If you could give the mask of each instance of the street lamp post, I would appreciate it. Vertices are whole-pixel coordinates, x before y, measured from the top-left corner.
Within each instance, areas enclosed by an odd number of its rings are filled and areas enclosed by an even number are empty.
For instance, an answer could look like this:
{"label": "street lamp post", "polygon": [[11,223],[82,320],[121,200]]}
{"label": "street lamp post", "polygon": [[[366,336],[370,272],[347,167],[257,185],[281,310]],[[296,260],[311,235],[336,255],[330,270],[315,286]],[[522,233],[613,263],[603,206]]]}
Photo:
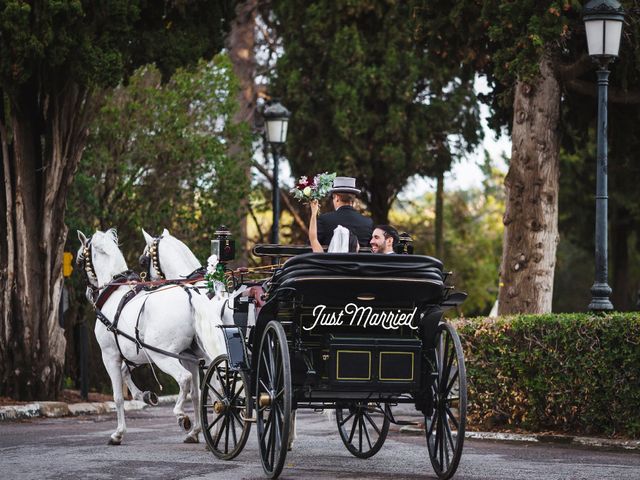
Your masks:
{"label": "street lamp post", "polygon": [[279,186],[279,150],[286,140],[290,112],[281,104],[277,100],[266,107],[263,113],[266,126],[266,139],[270,145],[274,161],[273,174],[272,202],[273,210],[273,219],[271,237],[271,243],[275,244],[279,243],[279,225],[280,209]]}
{"label": "street lamp post", "polygon": [[617,0],[590,0],[584,7],[583,19],[585,24],[589,55],[600,66],[597,72],[598,82],[597,152],[596,208],[595,255],[595,281],[591,289],[592,299],[588,309],[595,311],[613,310],[613,306],[609,298],[611,291],[608,282],[607,212],[608,204],[607,173],[607,127],[608,81],[609,75],[608,64],[618,56],[624,13],[623,9]]}

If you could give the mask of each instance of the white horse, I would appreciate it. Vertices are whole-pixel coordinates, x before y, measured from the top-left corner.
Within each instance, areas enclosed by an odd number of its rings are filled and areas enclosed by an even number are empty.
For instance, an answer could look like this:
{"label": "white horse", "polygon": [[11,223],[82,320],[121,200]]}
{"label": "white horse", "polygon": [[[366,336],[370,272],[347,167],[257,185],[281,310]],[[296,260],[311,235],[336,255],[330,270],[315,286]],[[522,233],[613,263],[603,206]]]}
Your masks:
{"label": "white horse", "polygon": [[[171,279],[183,279],[202,266],[187,245],[175,237],[165,228],[159,237],[154,238],[142,229],[143,235],[147,244],[141,258],[146,257],[149,262],[149,275],[153,281],[160,278]],[[211,300],[210,304],[211,310],[210,317],[220,318],[224,325],[233,325],[233,306],[235,298],[245,290],[247,286],[243,286],[230,294],[226,293],[217,293]],[[291,450],[297,436],[296,417],[295,409],[292,415],[288,449]]]}
{"label": "white horse", "polygon": [[[142,231],[146,244],[140,261],[149,262],[148,267],[149,276],[151,280],[165,279],[170,280],[183,280],[197,270],[203,268],[201,264],[193,253],[185,243],[170,234],[166,227],[160,236],[155,238],[150,235],[142,228]],[[240,288],[231,293],[223,292],[218,292],[210,300],[210,316],[226,325],[234,325],[233,315],[234,301],[247,287],[242,285]],[[193,285],[204,293],[206,288],[206,282],[202,281]]]}
{"label": "white horse", "polygon": [[[128,271],[126,262],[118,246],[116,233],[113,228],[105,232],[97,231],[88,239],[82,232],[78,231],[78,238],[82,242],[77,257],[86,274],[88,290],[96,294],[89,300],[99,309],[95,329],[96,338],[101,348],[103,361],[112,383],[118,423],[116,431],[111,435],[109,445],[120,445],[126,430],[124,411],[123,381],[127,381],[135,398],[141,400],[142,393],[131,381],[127,363],[137,365],[152,363],[175,379],[180,389],[174,409],[179,424],[188,432],[184,443],[198,443],[201,429],[199,414],[199,374],[197,362],[185,361],[183,365],[177,356],[185,357],[183,352],[195,347],[208,361],[224,351],[224,345],[201,334],[202,327],[210,321],[206,318],[208,302],[199,295],[191,295],[179,286],[166,286],[150,291],[141,291],[133,296],[125,305],[122,299],[135,288],[135,282],[128,282],[120,275]],[[195,418],[193,424],[182,410],[188,392],[191,393]],[[123,334],[117,334],[107,328],[103,321],[113,324],[117,322],[117,330]],[[141,343],[169,353],[164,354],[145,347]]]}

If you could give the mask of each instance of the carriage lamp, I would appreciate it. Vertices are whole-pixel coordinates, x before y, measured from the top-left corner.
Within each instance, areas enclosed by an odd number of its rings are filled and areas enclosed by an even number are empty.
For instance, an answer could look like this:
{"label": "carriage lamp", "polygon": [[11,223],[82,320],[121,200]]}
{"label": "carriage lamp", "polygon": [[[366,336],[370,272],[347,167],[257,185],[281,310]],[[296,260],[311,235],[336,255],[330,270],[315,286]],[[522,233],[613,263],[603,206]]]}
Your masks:
{"label": "carriage lamp", "polygon": [[275,100],[266,107],[263,113],[266,127],[265,132],[267,142],[270,144],[274,162],[273,171],[273,201],[273,217],[271,243],[275,244],[279,243],[279,224],[280,210],[279,187],[278,170],[279,172],[279,151],[281,147],[286,141],[290,113],[279,101]]}
{"label": "carriage lamp", "polygon": [[597,71],[598,87],[597,142],[596,212],[595,245],[595,281],[591,289],[592,299],[588,309],[595,311],[613,310],[613,306],[609,298],[611,290],[608,284],[608,267],[607,220],[608,198],[607,175],[608,154],[607,149],[607,133],[608,81],[609,75],[608,64],[618,56],[624,16],[624,11],[618,0],[591,0],[585,5],[583,14],[589,54],[599,67]]}
{"label": "carriage lamp", "polygon": [[231,237],[231,233],[226,226],[222,225],[214,232],[214,238],[211,242],[212,246],[212,254],[216,255],[219,263],[223,264],[229,261],[235,260],[235,242]]}

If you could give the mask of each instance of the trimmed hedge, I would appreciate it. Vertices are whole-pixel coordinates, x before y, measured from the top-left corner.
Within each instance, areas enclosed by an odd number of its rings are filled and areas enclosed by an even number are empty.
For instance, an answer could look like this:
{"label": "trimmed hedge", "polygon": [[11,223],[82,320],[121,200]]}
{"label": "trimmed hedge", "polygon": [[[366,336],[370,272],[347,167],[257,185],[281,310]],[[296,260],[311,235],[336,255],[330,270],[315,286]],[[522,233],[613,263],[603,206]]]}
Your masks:
{"label": "trimmed hedge", "polygon": [[499,318],[458,319],[453,322],[462,337],[468,379],[469,417],[480,428],[503,427],[522,428],[531,431],[559,430],[579,434],[621,435],[634,438],[640,438],[640,313],[612,313],[604,316],[589,314],[527,315]]}

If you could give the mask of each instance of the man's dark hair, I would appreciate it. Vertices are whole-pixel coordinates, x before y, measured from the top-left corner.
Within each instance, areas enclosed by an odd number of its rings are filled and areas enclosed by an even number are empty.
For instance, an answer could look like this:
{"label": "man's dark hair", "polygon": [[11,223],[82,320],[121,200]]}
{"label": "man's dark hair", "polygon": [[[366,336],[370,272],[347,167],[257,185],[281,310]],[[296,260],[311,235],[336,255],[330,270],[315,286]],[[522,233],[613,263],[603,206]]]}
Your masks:
{"label": "man's dark hair", "polygon": [[378,225],[373,228],[375,229],[379,229],[383,231],[384,233],[385,238],[393,238],[393,244],[391,244],[395,247],[398,244],[399,240],[399,234],[398,232],[393,226],[389,225]]}
{"label": "man's dark hair", "polygon": [[342,203],[354,204],[352,203],[354,203],[356,199],[356,195],[354,194],[349,193],[335,192],[337,193],[333,193],[333,195],[337,196]]}

